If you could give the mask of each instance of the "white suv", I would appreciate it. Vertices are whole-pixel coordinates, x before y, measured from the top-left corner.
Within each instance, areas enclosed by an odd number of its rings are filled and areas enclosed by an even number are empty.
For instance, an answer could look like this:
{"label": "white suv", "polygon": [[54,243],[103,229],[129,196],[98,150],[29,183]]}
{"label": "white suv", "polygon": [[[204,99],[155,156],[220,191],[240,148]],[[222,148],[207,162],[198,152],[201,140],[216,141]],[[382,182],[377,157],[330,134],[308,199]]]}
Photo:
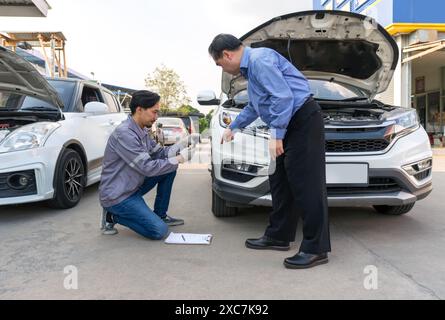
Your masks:
{"label": "white suv", "polygon": [[15,204],[47,200],[51,206],[62,208],[71,208],[79,202],[85,187],[99,181],[102,169],[102,161],[107,141],[113,130],[127,117],[112,92],[96,84],[87,81],[68,79],[44,79],[32,65],[10,50],[0,47],[0,205]]}
{"label": "white suv", "polygon": [[[387,105],[374,99],[375,95],[384,91],[389,85],[398,60],[398,48],[392,37],[372,19],[358,14],[334,11],[310,11],[291,14],[275,18],[258,27],[241,38],[245,46],[273,48],[291,61],[309,80],[314,97],[322,107],[325,122],[328,201],[330,206],[372,206],[380,213],[398,215],[406,213],[411,210],[416,201],[423,199],[432,191],[432,153],[427,134],[419,124],[417,113],[414,109]],[[237,134],[233,142],[220,144],[223,131],[236,117],[249,100],[246,91],[247,82],[241,77],[233,77],[224,73],[222,81],[222,94],[218,100],[213,92],[205,91],[198,95],[198,103],[205,105],[219,104],[211,122],[212,154],[212,172],[213,189],[212,210],[215,216],[234,216],[237,212],[237,208],[256,205],[271,206],[271,198],[268,177],[270,163],[268,150],[269,128],[259,119]]]}

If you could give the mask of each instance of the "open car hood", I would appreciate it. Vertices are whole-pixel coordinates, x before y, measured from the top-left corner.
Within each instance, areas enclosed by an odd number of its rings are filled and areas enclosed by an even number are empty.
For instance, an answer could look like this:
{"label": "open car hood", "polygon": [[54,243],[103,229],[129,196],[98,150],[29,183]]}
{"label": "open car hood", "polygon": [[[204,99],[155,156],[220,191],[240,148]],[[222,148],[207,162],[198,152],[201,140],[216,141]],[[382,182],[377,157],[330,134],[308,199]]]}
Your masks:
{"label": "open car hood", "polygon": [[[349,84],[361,89],[371,98],[386,90],[391,80],[399,58],[399,51],[396,43],[383,27],[372,18],[353,13],[340,11],[304,11],[277,17],[261,25],[240,38],[245,46],[256,47],[268,47],[277,51],[294,64],[307,78],[320,79]],[[222,90],[230,97],[246,87],[247,83],[243,77],[235,77],[223,72],[222,83]]]}
{"label": "open car hood", "polygon": [[0,46],[0,90],[31,96],[50,103],[59,108],[60,110],[63,109],[63,104],[56,91],[38,71],[27,61],[12,51]]}

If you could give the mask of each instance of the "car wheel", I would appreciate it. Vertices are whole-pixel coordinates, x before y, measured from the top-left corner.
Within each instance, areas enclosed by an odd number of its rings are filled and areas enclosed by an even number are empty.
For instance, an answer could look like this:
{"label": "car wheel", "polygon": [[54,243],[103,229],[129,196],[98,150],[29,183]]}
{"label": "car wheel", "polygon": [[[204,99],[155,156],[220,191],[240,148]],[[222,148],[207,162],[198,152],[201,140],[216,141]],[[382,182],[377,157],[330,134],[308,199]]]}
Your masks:
{"label": "car wheel", "polygon": [[218,195],[213,189],[212,192],[212,211],[215,217],[231,217],[236,216],[238,212],[238,208],[234,207],[228,207],[226,201],[218,196]]}
{"label": "car wheel", "polygon": [[55,195],[53,199],[49,201],[49,205],[54,208],[65,209],[71,208],[77,205],[82,197],[85,186],[86,177],[85,176],[85,169],[79,154],[71,149],[66,149],[62,154],[56,167],[55,178]]}
{"label": "car wheel", "polygon": [[378,205],[373,206],[376,211],[383,214],[390,215],[402,215],[407,213],[414,207],[415,203],[405,205],[400,206],[396,206]]}

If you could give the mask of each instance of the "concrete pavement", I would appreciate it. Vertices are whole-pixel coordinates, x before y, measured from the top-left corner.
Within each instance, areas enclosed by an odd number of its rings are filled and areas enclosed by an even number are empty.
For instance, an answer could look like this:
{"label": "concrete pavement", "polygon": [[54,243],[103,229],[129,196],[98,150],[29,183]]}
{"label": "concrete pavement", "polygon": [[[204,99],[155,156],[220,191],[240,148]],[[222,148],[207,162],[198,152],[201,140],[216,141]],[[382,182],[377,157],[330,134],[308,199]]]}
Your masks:
{"label": "concrete pavement", "polygon": [[[289,252],[255,251],[244,248],[245,238],[261,236],[268,221],[268,208],[243,209],[238,217],[219,219],[211,215],[211,180],[205,166],[192,168],[184,167],[178,172],[169,214],[186,219],[186,225],[170,229],[178,232],[211,233],[215,236],[210,246],[191,246],[167,245],[160,241],[147,240],[118,225],[119,234],[115,236],[102,236],[99,231],[100,207],[97,198],[97,185],[88,188],[80,204],[74,209],[63,211],[51,210],[40,204],[0,207],[0,299],[399,299],[445,299],[445,218],[442,201],[445,188],[445,173],[434,172],[434,192],[425,200],[418,202],[410,214],[399,217],[390,217],[377,214],[370,208],[331,208],[330,213],[333,251],[328,264],[307,270],[287,270],[282,266],[283,259],[297,252],[302,233],[299,229],[297,241]],[[366,266],[377,266],[378,290],[368,290],[364,288]],[[67,276],[63,270],[68,266],[76,266],[78,278],[78,290],[68,290],[63,286]],[[148,203],[153,204],[154,193],[147,195]]]}

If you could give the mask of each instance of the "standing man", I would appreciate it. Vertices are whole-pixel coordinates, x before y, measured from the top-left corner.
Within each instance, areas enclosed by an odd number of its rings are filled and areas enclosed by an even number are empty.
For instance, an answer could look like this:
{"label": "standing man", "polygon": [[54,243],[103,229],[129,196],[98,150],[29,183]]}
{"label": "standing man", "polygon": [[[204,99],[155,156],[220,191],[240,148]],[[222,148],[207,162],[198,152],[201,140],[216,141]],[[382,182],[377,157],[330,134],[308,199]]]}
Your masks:
{"label": "standing man", "polygon": [[246,239],[246,247],[253,249],[290,250],[289,243],[295,241],[297,223],[300,216],[303,222],[303,239],[299,252],[295,255],[284,260],[285,267],[295,269],[308,268],[328,262],[328,254],[331,250],[329,230],[325,167],[325,148],[324,123],[320,108],[317,102],[313,100],[307,79],[286,59],[277,52],[268,48],[255,48],[245,47],[239,39],[230,34],[220,34],[214,39],[209,48],[209,52],[217,65],[232,76],[240,74],[248,80],[249,103],[224,133],[221,143],[233,140],[235,134],[234,130],[245,128],[259,116],[269,126],[271,133],[269,149],[272,160],[276,162],[276,170],[269,176],[273,210],[270,216],[270,222],[263,237],[256,239]]}
{"label": "standing man", "polygon": [[[178,164],[190,160],[194,152],[194,148],[187,148],[189,140],[183,140],[170,147],[162,147],[149,137],[148,130],[158,118],[160,95],[149,91],[138,91],[133,94],[130,104],[131,116],[118,127],[109,138],[105,152],[103,164],[103,169],[99,191],[101,205],[104,209],[102,217],[102,234],[112,235],[118,233],[114,227],[116,223],[126,226],[141,235],[150,239],[157,240],[164,238],[168,230],[168,226],[172,226],[184,224],[183,219],[177,219],[167,215],[173,183],[178,168]],[[148,207],[142,197],[157,185],[156,198],[153,211]]]}

